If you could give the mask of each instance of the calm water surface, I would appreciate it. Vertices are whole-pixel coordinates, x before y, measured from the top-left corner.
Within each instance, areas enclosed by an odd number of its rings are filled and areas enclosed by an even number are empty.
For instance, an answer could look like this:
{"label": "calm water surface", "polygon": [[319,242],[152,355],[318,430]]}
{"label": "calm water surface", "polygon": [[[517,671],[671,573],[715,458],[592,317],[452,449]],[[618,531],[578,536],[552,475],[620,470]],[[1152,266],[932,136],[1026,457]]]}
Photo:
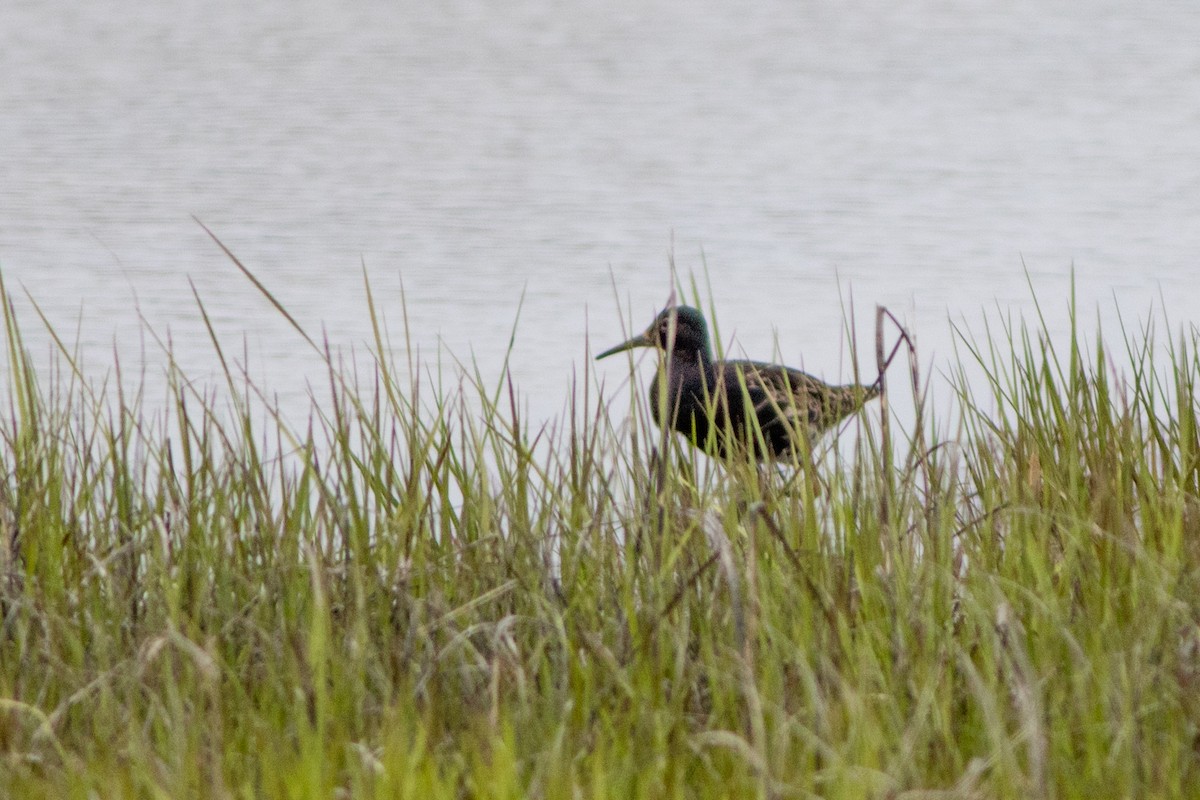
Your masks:
{"label": "calm water surface", "polygon": [[[225,343],[244,346],[250,372],[286,402],[302,407],[309,381],[321,384],[320,365],[191,218],[201,218],[273,290],[302,324],[347,351],[369,339],[364,272],[400,341],[402,286],[415,348],[430,358],[442,347],[496,375],[520,308],[512,365],[536,418],[558,413],[572,371],[593,351],[622,339],[622,312],[646,323],[669,292],[668,260],[712,283],[724,337],[752,356],[773,353],[832,380],[849,378],[841,304],[853,292],[861,345],[870,351],[873,306],[887,304],[917,332],[926,363],[935,367],[952,353],[951,318],[978,327],[986,310],[1030,314],[1030,280],[1056,331],[1062,331],[1071,269],[1085,314],[1143,316],[1160,300],[1176,325],[1191,322],[1200,303],[1200,7],[1184,2],[865,2],[852,5],[769,0],[752,5],[672,0],[565,5],[537,0],[417,3],[230,2],[70,4],[7,2],[0,31],[0,271],[19,299],[33,352],[46,354],[50,340],[36,330],[24,289],[68,337],[78,336],[89,369],[103,375],[117,349],[126,367],[158,375],[163,361],[143,325],[170,336],[187,370],[207,376],[216,362],[191,291],[193,283]],[[628,373],[618,358],[602,370],[612,388]]]}

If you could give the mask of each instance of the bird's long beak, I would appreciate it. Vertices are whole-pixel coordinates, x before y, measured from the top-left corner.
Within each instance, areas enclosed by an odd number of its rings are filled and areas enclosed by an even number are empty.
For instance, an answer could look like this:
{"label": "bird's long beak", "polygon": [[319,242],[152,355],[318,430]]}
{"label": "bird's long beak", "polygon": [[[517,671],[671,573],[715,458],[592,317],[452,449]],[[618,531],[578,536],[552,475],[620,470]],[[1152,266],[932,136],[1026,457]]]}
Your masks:
{"label": "bird's long beak", "polygon": [[653,329],[648,329],[644,332],[628,340],[597,355],[595,360],[599,360],[617,353],[640,347],[655,346],[656,342]]}

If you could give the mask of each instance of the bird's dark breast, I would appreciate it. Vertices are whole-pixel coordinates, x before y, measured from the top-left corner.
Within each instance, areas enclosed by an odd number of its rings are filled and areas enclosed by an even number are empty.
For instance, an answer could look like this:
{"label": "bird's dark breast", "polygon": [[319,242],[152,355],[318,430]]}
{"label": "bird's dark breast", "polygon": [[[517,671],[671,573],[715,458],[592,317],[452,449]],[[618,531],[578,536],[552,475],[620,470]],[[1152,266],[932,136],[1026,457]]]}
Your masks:
{"label": "bird's dark breast", "polygon": [[[705,367],[676,364],[665,381],[660,374],[649,390],[654,421],[662,427],[664,413],[668,416],[667,427],[681,433],[699,448],[713,455],[726,456],[732,450],[752,446],[756,457],[764,457],[763,444],[770,455],[784,455],[793,448],[796,429],[788,414],[780,415],[779,408],[791,406],[787,399],[773,396],[770,385],[764,380],[757,362],[725,362]],[[669,403],[659,403],[660,388],[667,388]],[[747,425],[759,429],[747,436]]]}
{"label": "bird's dark breast", "polygon": [[[683,434],[696,446],[710,453],[725,455],[725,449],[716,434],[725,428],[725,410],[716,398],[713,375],[698,366],[675,364],[667,376],[660,373],[650,387],[650,399],[653,418],[659,426],[669,428]],[[666,402],[660,402],[662,388],[667,392]]]}

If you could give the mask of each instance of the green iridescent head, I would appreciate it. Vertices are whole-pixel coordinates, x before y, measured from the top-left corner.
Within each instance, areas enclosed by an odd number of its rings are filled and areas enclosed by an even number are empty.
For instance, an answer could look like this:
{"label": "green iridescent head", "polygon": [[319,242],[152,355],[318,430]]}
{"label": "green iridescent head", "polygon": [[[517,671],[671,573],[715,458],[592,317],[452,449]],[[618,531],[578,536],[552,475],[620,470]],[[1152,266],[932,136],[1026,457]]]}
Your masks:
{"label": "green iridescent head", "polygon": [[640,334],[597,355],[597,360],[637,347],[653,347],[676,353],[700,353],[707,354],[709,349],[707,324],[703,315],[698,309],[687,306],[676,306],[664,310],[658,314],[652,324]]}

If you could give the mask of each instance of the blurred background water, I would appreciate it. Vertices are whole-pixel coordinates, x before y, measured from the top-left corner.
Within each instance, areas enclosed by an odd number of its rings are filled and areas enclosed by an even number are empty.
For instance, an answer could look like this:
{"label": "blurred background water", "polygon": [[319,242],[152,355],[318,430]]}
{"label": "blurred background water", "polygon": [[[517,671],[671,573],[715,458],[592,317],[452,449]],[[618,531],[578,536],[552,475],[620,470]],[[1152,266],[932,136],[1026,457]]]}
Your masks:
{"label": "blurred background water", "polygon": [[[1053,334],[1065,331],[1072,270],[1084,320],[1144,317],[1158,302],[1178,329],[1200,306],[1200,8],[1187,2],[870,0],[852,4],[767,0],[749,5],[701,0],[625,0],[563,4],[544,0],[404,2],[287,0],[88,4],[11,0],[0,23],[0,267],[39,365],[51,347],[30,311],[28,294],[101,376],[119,352],[124,372],[161,376],[165,360],[144,330],[170,335],[179,361],[195,377],[214,376],[217,363],[192,292],[193,284],[223,342],[284,405],[306,410],[309,384],[324,385],[319,361],[191,218],[207,224],[311,332],[348,351],[370,340],[364,273],[402,348],[402,289],[414,348],[431,362],[441,348],[497,377],[520,310],[510,363],[535,420],[555,416],[586,356],[624,338],[623,316],[642,326],[667,299],[671,254],[683,276],[711,282],[723,338],[738,355],[773,356],[837,382],[850,378],[843,319],[852,293],[860,346],[871,361],[874,305],[886,304],[916,332],[927,369],[935,370],[953,351],[952,319],[980,331],[985,314],[1031,314],[1036,296]],[[616,358],[600,367],[611,389],[628,375],[628,363]]]}

